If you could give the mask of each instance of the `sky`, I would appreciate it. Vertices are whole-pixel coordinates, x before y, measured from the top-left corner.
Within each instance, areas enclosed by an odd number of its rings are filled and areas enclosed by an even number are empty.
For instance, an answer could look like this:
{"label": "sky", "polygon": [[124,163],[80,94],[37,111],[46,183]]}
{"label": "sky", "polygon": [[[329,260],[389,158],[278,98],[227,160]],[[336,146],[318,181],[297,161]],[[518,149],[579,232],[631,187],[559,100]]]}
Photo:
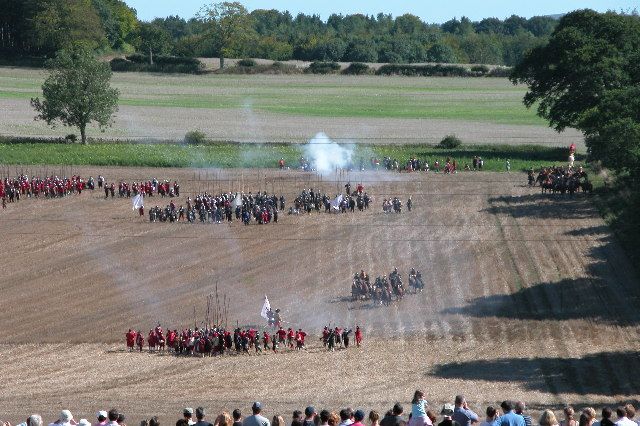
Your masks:
{"label": "sky", "polygon": [[[410,13],[418,16],[427,23],[442,23],[454,17],[466,16],[474,20],[490,17],[505,18],[514,14],[528,18],[532,16],[562,14],[576,9],[589,8],[599,11],[640,9],[640,0],[538,0],[534,1],[504,0],[420,0],[308,0],[240,0],[249,9],[274,9],[290,11],[294,16],[298,13],[317,14],[324,20],[333,13],[346,14],[361,13],[365,14],[390,13],[394,16]],[[172,15],[177,15],[187,19],[194,16],[208,0],[125,0],[128,5],[136,9],[140,19],[145,20]]]}

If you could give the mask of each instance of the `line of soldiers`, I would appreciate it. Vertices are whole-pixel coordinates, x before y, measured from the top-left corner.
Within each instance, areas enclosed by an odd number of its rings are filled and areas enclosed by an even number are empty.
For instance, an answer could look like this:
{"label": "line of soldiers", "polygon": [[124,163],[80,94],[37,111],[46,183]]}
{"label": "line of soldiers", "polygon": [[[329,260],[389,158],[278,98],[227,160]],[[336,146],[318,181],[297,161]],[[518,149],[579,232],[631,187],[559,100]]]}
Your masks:
{"label": "line of soldiers", "polygon": [[[389,198],[383,200],[382,208],[384,213],[392,213],[390,212],[398,213],[402,213],[402,205],[403,207],[402,201],[397,197],[392,198],[394,199]],[[412,207],[412,200],[410,195],[406,205],[409,212],[411,211]]]}
{"label": "line of soldiers", "polygon": [[0,181],[0,197],[4,199],[10,203],[19,201],[21,197],[36,198],[42,197],[47,198],[54,198],[67,196],[73,194],[80,194],[84,188],[94,189],[94,182],[92,177],[86,182],[78,175],[74,175],[69,178],[65,177],[51,176],[42,178],[34,176],[30,178],[26,175],[22,174],[14,178],[6,178]]}
{"label": "line of soldiers", "polygon": [[[256,353],[271,350],[275,353],[282,349],[297,350],[305,349],[305,341],[307,334],[300,327],[297,331],[292,328],[285,329],[280,327],[273,334],[266,330],[261,332],[254,328],[237,328],[232,331],[216,326],[205,328],[183,329],[180,333],[177,329],[167,330],[166,335],[159,323],[155,328],[149,331],[146,342],[149,352],[162,351],[171,351],[177,355],[204,356],[220,356],[226,353],[249,354],[252,349]],[[145,344],[145,338],[142,332],[131,329],[125,334],[127,348],[131,352],[136,350],[143,352]]]}
{"label": "line of soldiers", "polygon": [[[373,284],[370,282],[369,275],[362,270],[354,275],[351,288],[352,300],[373,300],[374,305],[382,305],[389,306],[395,297],[396,302],[402,300],[406,292],[403,284],[402,277],[396,267],[388,276],[377,276]],[[424,288],[424,284],[421,273],[412,268],[409,274],[409,287],[415,291],[413,293],[422,292]]]}
{"label": "line of soldiers", "polygon": [[[180,193],[180,186],[176,180],[171,184],[167,179],[160,183],[155,177],[151,180],[128,183],[123,181],[119,181],[118,186],[118,196],[122,198],[129,198],[143,192],[145,197],[152,197],[155,192],[162,197],[179,197]],[[115,193],[115,183],[106,184],[103,177],[102,182],[104,183],[105,199],[109,196],[114,197]]]}
{"label": "line of soldiers", "polygon": [[[321,338],[323,345],[327,350],[332,351],[342,347],[348,349],[350,342],[350,336],[353,331],[352,329],[342,328],[338,327],[332,328],[329,326],[325,326],[322,332]],[[362,340],[362,331],[359,326],[356,326],[355,335],[356,346],[360,347]]]}
{"label": "line of soldiers", "polygon": [[278,206],[281,210],[285,210],[285,200],[284,196],[269,195],[265,192],[249,193],[234,193],[230,192],[220,194],[216,196],[206,193],[196,195],[193,200],[190,196],[186,202],[186,208],[181,205],[177,207],[173,200],[163,208],[156,206],[149,210],[149,222],[176,222],[187,221],[194,224],[197,219],[202,223],[214,223],[231,222],[235,219],[240,220],[246,225],[250,224],[252,219],[259,224],[277,223],[279,213]]}

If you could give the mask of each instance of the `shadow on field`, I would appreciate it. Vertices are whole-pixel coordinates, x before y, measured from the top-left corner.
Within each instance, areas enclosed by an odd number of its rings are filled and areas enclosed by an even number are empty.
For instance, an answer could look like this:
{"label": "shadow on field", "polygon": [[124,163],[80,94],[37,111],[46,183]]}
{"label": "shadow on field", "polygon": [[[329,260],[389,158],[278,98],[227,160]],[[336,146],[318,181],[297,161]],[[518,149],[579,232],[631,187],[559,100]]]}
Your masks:
{"label": "shadow on field", "polygon": [[[636,308],[640,302],[640,286],[628,260],[604,224],[572,229],[559,236],[557,240],[566,242],[561,246],[552,242],[548,245],[541,246],[539,250],[551,250],[536,254],[541,257],[550,257],[551,264],[573,264],[582,271],[583,276],[536,283],[525,283],[523,288],[514,293],[488,295],[469,300],[466,305],[444,309],[440,313],[482,318],[488,317],[521,320],[555,321],[589,319],[608,324],[622,326],[632,326],[640,324],[640,310]],[[540,219],[561,220],[571,227],[571,220],[599,218],[597,210],[581,196],[568,197],[560,195],[532,194],[520,197],[495,197],[490,199],[491,206],[487,210],[496,215],[506,215],[515,218],[528,217]],[[576,242],[584,238],[590,241],[587,256],[577,255],[570,243],[570,237],[577,237]]]}
{"label": "shadow on field", "polygon": [[547,194],[538,193],[519,196],[502,196],[489,198],[488,202],[492,205],[483,211],[485,211],[494,215],[506,215],[516,218],[525,218],[558,220],[599,218],[597,209],[592,204],[585,202],[584,198],[588,195],[576,193],[572,196],[568,194]]}
{"label": "shadow on field", "polygon": [[479,380],[494,382],[518,382],[525,388],[530,390],[556,394],[577,393],[581,395],[589,394],[634,396],[640,394],[640,383],[626,372],[637,371],[640,367],[640,358],[637,352],[627,351],[625,352],[603,352],[592,354],[579,358],[506,358],[490,360],[477,360],[459,363],[453,362],[435,366],[427,375],[444,379]]}

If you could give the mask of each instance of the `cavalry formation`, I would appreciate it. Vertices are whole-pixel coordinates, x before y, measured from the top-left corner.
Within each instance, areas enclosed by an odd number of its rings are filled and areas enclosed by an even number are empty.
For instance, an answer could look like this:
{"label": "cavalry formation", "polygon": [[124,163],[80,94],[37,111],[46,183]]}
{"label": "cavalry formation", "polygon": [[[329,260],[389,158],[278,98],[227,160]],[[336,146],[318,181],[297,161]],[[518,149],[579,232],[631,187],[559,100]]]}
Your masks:
{"label": "cavalry formation", "polygon": [[[351,288],[352,301],[365,300],[372,300],[375,305],[380,305],[389,306],[394,300],[398,301],[402,300],[407,291],[404,286],[402,279],[402,275],[396,267],[392,272],[388,274],[388,277],[384,275],[376,277],[373,283],[370,282],[369,275],[362,270],[354,275]],[[420,272],[412,268],[409,273],[408,280],[409,289],[415,294],[424,290],[424,282]]]}
{"label": "cavalry formation", "polygon": [[589,180],[586,171],[581,167],[575,169],[571,167],[566,168],[554,166],[541,169],[536,177],[533,169],[529,170],[528,175],[528,184],[532,187],[540,185],[542,193],[557,193],[564,194],[568,193],[571,195],[581,190],[582,192],[589,193],[593,190],[593,185]]}

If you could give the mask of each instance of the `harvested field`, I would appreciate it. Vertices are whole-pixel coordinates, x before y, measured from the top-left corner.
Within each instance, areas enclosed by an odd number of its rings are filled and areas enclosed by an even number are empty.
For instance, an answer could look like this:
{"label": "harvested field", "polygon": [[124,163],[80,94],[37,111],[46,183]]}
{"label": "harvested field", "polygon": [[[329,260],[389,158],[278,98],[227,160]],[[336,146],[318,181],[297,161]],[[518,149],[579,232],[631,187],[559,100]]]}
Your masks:
{"label": "harvested field", "polygon": [[[64,199],[20,201],[1,213],[3,274],[0,280],[0,313],[2,376],[4,386],[0,392],[0,417],[37,410],[52,419],[61,407],[69,407],[76,416],[90,418],[97,409],[115,405],[126,412],[131,425],[146,415],[159,414],[163,423],[175,421],[181,407],[203,405],[213,412],[240,407],[247,411],[251,400],[263,400],[268,417],[313,403],[317,407],[361,406],[385,411],[397,400],[408,402],[414,389],[423,388],[433,406],[451,401],[455,393],[465,393],[476,412],[505,398],[522,398],[536,411],[569,403],[596,405],[638,399],[638,277],[587,197],[549,196],[523,186],[524,174],[462,173],[457,175],[362,173],[322,177],[293,171],[225,170],[202,172],[185,169],[81,169],[67,171],[113,179],[179,179],[185,196],[195,192],[245,189],[283,192],[289,201],[304,187],[335,193],[347,181],[364,183],[376,207],[368,212],[340,215],[281,216],[280,223],[265,226],[151,224],[136,217],[128,199],[105,200],[99,192]],[[216,285],[232,299],[230,321],[241,325],[262,324],[259,312],[264,294],[284,312],[285,320],[317,334],[326,323],[364,326],[365,347],[325,354],[312,339],[308,352],[202,359],[123,353],[124,332],[131,326],[146,331],[159,321],[166,327],[192,326],[194,305],[199,318],[204,317],[205,297]],[[387,308],[349,300],[351,275],[362,268],[374,275],[387,273],[396,265],[405,276],[412,266],[422,271],[427,289]],[[379,207],[382,197],[413,196],[414,212],[385,216]]]}
{"label": "harvested field", "polygon": [[[89,131],[89,136],[108,138],[181,140],[189,130],[199,129],[215,140],[251,142],[268,142],[273,141],[304,142],[321,130],[336,139],[372,143],[438,143],[446,134],[456,134],[468,143],[537,144],[568,146],[572,142],[583,148],[583,138],[579,132],[572,130],[559,134],[548,128],[546,122],[521,105],[525,89],[501,78],[412,78],[369,76],[316,76],[310,75],[266,76],[209,75],[197,76],[118,73],[113,76],[113,85],[121,90],[120,107],[114,127],[101,134],[96,128]],[[0,107],[4,113],[0,120],[0,133],[6,135],[49,137],[66,135],[73,130],[60,127],[52,130],[43,123],[33,121],[34,112],[29,104],[29,98],[40,95],[40,87],[45,75],[42,71],[8,68],[0,68]]]}

